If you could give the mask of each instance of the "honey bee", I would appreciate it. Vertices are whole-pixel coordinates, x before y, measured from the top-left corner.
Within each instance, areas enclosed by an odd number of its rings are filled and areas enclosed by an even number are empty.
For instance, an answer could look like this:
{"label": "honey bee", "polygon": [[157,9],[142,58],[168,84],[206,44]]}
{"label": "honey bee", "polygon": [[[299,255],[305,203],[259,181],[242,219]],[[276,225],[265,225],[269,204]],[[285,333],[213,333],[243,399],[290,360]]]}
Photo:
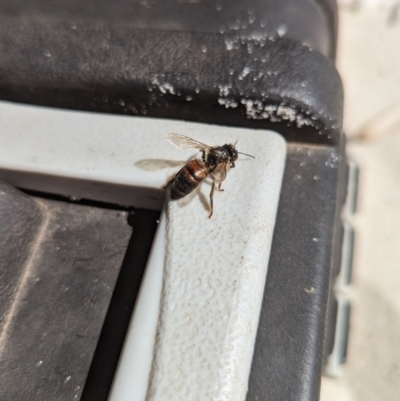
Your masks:
{"label": "honey bee", "polygon": [[171,199],[175,200],[180,199],[186,196],[199,186],[199,185],[206,177],[210,177],[212,181],[210,196],[210,211],[209,218],[211,218],[213,211],[213,197],[215,184],[218,184],[218,191],[224,191],[221,187],[222,182],[224,181],[228,170],[235,167],[235,162],[238,158],[238,154],[242,154],[254,158],[253,156],[243,153],[237,151],[235,145],[227,144],[220,146],[209,146],[183,135],[171,133],[166,136],[167,140],[178,149],[194,148],[199,149],[202,154],[202,158],[189,161],[165,186],[166,189],[171,184]]}

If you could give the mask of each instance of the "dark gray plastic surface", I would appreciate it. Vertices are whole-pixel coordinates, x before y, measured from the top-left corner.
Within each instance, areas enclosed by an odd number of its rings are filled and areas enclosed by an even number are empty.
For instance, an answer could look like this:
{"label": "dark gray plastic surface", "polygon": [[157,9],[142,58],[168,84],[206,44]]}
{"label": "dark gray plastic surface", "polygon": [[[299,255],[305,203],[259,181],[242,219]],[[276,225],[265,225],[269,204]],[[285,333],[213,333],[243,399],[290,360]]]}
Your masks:
{"label": "dark gray plastic surface", "polygon": [[333,259],[337,257],[335,235],[346,185],[341,176],[346,168],[344,155],[339,149],[303,144],[291,144],[288,148],[288,156],[271,253],[268,274],[249,384],[249,392],[246,401],[306,401],[319,399],[320,379],[323,358],[326,314],[331,280],[331,270]]}
{"label": "dark gray plastic surface", "polygon": [[236,48],[228,50],[223,35],[206,33],[166,32],[151,30],[135,30],[128,27],[104,27],[100,29],[81,26],[73,31],[67,24],[45,23],[17,24],[12,20],[0,26],[0,37],[4,38],[6,45],[0,47],[0,98],[52,106],[108,112],[173,118],[235,126],[274,129],[278,130],[290,140],[333,144],[338,143],[341,131],[343,92],[340,79],[333,65],[318,52],[286,38],[264,39],[249,53],[248,46],[239,41]]}
{"label": "dark gray plastic surface", "polygon": [[103,209],[30,197],[3,183],[0,186],[0,273],[1,277],[0,306],[0,400],[5,401],[54,400],[71,400],[80,398],[100,333],[131,233],[125,212]]}
{"label": "dark gray plastic surface", "polygon": [[299,42],[306,42],[314,46],[327,57],[333,57],[335,50],[337,14],[335,0],[325,0],[206,0],[197,1],[189,0],[88,0],[84,1],[74,0],[63,1],[41,0],[2,0],[0,4],[0,14],[6,18],[24,19],[29,23],[35,20],[60,21],[68,22],[71,28],[75,28],[83,22],[85,26],[99,24],[121,25],[142,29],[148,28],[157,30],[218,33],[235,36],[245,36],[276,33],[278,29],[285,32],[287,36]]}

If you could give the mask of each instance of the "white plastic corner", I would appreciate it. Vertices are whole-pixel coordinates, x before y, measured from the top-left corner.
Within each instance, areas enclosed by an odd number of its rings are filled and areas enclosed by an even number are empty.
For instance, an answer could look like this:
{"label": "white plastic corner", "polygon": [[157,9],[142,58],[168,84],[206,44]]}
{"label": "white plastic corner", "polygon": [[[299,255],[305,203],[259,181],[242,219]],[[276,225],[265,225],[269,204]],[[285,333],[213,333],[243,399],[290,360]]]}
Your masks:
{"label": "white plastic corner", "polygon": [[162,186],[189,159],[196,156],[196,150],[178,151],[164,139],[169,132],[181,133],[210,145],[238,142],[237,150],[256,156],[255,160],[241,156],[223,184],[224,192],[215,191],[213,217],[208,219],[210,183],[204,182],[198,191],[179,201],[169,201],[163,213],[128,332],[109,401],[244,401],[254,345],[286,155],[286,144],[276,132],[233,128],[168,120],[65,111],[0,102],[2,121],[0,128],[0,178],[19,187],[69,196],[150,208],[161,208],[164,197]]}
{"label": "white plastic corner", "polygon": [[[110,401],[169,401],[186,400],[244,401],[245,397],[259,316],[285,160],[286,148],[284,140],[276,133],[198,125],[199,131],[190,133],[194,138],[210,145],[228,143],[238,141],[238,150],[255,155],[255,160],[241,156],[223,184],[224,192],[215,192],[213,217],[208,219],[210,185],[204,182],[197,192],[179,201],[168,201],[148,267],[154,274],[145,277],[118,370],[123,376],[116,376]],[[156,337],[153,353],[145,358],[139,357],[148,342],[148,334]],[[162,253],[165,245],[166,256],[162,265],[156,266],[155,255]],[[148,296],[154,297],[155,305],[160,298],[160,307],[148,304]],[[189,157],[196,154],[193,150],[179,151]],[[148,290],[150,279],[156,291]],[[162,288],[161,298],[158,292]]]}

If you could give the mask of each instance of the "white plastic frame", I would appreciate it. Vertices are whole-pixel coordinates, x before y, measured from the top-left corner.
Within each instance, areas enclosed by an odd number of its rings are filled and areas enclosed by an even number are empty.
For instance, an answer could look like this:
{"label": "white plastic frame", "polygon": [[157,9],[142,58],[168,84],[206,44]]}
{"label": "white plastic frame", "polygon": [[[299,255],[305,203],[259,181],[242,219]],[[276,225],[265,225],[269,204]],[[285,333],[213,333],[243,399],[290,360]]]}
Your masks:
{"label": "white plastic frame", "polygon": [[162,186],[188,160],[196,155],[196,149],[178,151],[164,139],[169,132],[181,133],[211,145],[237,142],[238,150],[256,156],[255,160],[241,156],[223,184],[224,192],[214,192],[214,216],[209,220],[209,183],[205,182],[192,194],[180,201],[166,203],[128,332],[123,352],[110,396],[109,401],[180,400],[217,400],[244,401],[248,379],[285,161],[286,145],[281,136],[274,132],[216,126],[178,121],[55,110],[0,102],[0,178],[18,187],[70,196],[161,210],[165,195]]}

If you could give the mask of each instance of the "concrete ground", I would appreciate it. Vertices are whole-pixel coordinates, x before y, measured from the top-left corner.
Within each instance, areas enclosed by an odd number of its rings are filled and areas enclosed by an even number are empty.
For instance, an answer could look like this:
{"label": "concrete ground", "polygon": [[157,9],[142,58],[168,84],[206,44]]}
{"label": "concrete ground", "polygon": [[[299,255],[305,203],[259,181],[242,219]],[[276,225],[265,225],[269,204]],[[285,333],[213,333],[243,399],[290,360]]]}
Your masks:
{"label": "concrete ground", "polygon": [[356,235],[353,281],[351,291],[352,309],[347,360],[340,378],[323,378],[320,401],[400,401],[400,0],[342,0],[340,2],[338,61],[337,65],[345,86],[345,112],[344,127],[349,139],[348,156],[360,166],[358,210],[354,220]]}

